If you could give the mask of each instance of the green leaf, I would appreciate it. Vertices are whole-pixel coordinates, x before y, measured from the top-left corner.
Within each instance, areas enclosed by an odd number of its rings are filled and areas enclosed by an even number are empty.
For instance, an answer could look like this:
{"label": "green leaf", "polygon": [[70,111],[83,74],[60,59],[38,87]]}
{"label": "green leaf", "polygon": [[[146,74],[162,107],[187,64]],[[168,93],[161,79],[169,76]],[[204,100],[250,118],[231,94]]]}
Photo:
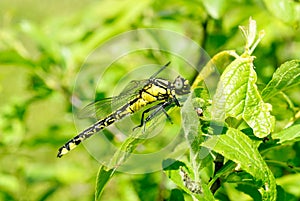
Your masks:
{"label": "green leaf", "polygon": [[206,184],[202,184],[201,187],[202,185],[203,198],[200,200],[208,201],[212,201],[216,200],[213,195],[209,188]]}
{"label": "green leaf", "polygon": [[279,143],[289,142],[298,141],[300,140],[300,125],[295,125],[293,126],[292,126],[280,131],[280,132],[272,134],[272,138],[275,139],[279,139]]}
{"label": "green leaf", "polygon": [[235,52],[230,50],[228,50],[220,52],[213,56],[213,58],[204,66],[195,79],[191,87],[193,89],[195,89],[198,85],[202,84],[205,79],[206,79],[214,73],[216,73],[215,71],[219,72],[223,72],[223,71],[227,65],[229,65],[233,60],[236,53]]}
{"label": "green leaf", "polygon": [[272,173],[261,156],[256,147],[249,137],[244,134],[241,131],[231,128],[230,127],[225,135],[218,135],[210,136],[212,137],[201,145],[208,148],[222,155],[228,159],[233,161],[239,165],[242,169],[252,175],[256,179],[259,190],[261,192],[263,200],[276,200],[276,186],[275,179]]}
{"label": "green leaf", "polygon": [[[180,161],[177,161],[173,160],[173,163],[171,166],[169,165],[164,169],[165,174],[179,187],[183,190],[190,195],[194,197],[198,200],[212,201],[215,200],[213,195],[212,193],[206,184],[199,182],[198,186],[202,189],[200,193],[195,193],[191,191],[192,190],[188,188],[187,183],[188,182],[192,183],[191,182],[195,184],[194,180],[192,179],[193,177],[194,176],[189,173],[193,172],[186,164]],[[164,163],[169,164],[173,159],[168,159],[163,162]],[[183,179],[182,175],[183,171],[187,178]]]}
{"label": "green leaf", "polygon": [[63,55],[63,51],[64,51],[51,35],[47,35],[40,27],[29,21],[22,21],[20,25],[23,32],[31,38],[34,43],[41,52],[42,54],[42,60],[45,60],[45,62],[50,63],[50,61],[62,65],[60,66],[65,66]]}
{"label": "green leaf", "polygon": [[212,17],[216,19],[220,19],[221,15],[222,17],[226,10],[226,9],[228,6],[228,1],[224,0],[202,0],[202,2],[206,10],[209,14]]}
{"label": "green leaf", "polygon": [[[277,185],[277,200],[288,201],[298,201],[297,197],[294,195],[290,194],[284,190],[281,186]],[[297,190],[297,187],[296,188]]]}
{"label": "green leaf", "polygon": [[255,187],[256,186],[254,186],[250,184],[244,183],[240,183],[242,184],[237,184],[239,185],[235,188],[238,190],[245,193],[246,194],[247,194],[253,198],[253,200],[261,200],[261,195]]}
{"label": "green leaf", "polygon": [[171,194],[169,200],[172,201],[184,201],[184,199],[183,192],[178,189],[172,189]]}
{"label": "green leaf", "polygon": [[214,184],[217,179],[223,175],[228,174],[228,172],[232,172],[232,171],[236,166],[237,165],[233,162],[231,161],[227,161],[229,162],[226,162],[218,172],[216,172],[216,173],[212,179],[210,181],[208,185],[210,187]]}
{"label": "green leaf", "polygon": [[264,89],[262,92],[262,96],[264,100],[267,100],[273,96],[292,87],[300,84],[300,60],[294,60],[286,62],[279,67],[273,75],[272,79]]}
{"label": "green leaf", "polygon": [[147,137],[143,138],[140,136],[146,136],[151,132],[150,129],[149,129],[144,132],[144,134],[141,130],[137,130],[132,133],[122,144],[120,148],[116,151],[114,155],[110,161],[109,167],[114,168],[112,167],[119,166],[119,167],[127,161],[138,145],[144,142],[146,138]]}
{"label": "green leaf", "polygon": [[101,165],[98,172],[96,181],[95,198],[96,201],[99,200],[100,200],[101,195],[105,186],[107,183],[112,177],[115,171],[115,169],[107,169],[105,166]]}
{"label": "green leaf", "polygon": [[37,200],[39,201],[43,201],[49,199],[50,199],[50,198],[58,189],[59,188],[58,185],[54,185],[52,186],[48,189],[47,190],[47,191],[42,194],[42,196]]}
{"label": "green leaf", "polygon": [[[76,58],[80,58],[80,60],[84,60],[86,55],[88,54],[96,48],[102,43],[107,40],[116,35],[130,29],[130,25],[138,18],[139,18],[152,1],[147,0],[141,1],[128,0],[116,3],[112,1],[112,3],[108,3],[104,1],[100,3],[94,8],[98,9],[94,12],[99,14],[98,10],[106,6],[112,9],[112,12],[103,12],[107,15],[106,20],[114,19],[114,21],[110,22],[108,26],[105,24],[101,25],[85,42],[84,48],[80,42],[75,48],[74,53]],[[87,14],[83,13],[85,19]],[[102,15],[97,18],[102,18]],[[93,18],[92,20],[98,20],[94,18]],[[105,29],[102,29],[104,25]],[[84,58],[81,56],[84,55]]]}
{"label": "green leaf", "polygon": [[198,133],[199,126],[200,122],[199,123],[199,118],[196,113],[192,103],[192,96],[189,96],[188,98],[181,109],[182,119],[183,123],[182,124],[186,139],[190,149],[190,157],[192,158],[193,162],[193,166],[199,166],[197,167],[193,167],[194,171],[194,172],[198,172],[201,165],[200,154],[200,150],[199,143],[202,142],[201,137]]}
{"label": "green leaf", "polygon": [[299,198],[300,196],[299,185],[300,187],[300,174],[298,173],[294,174],[286,175],[276,179],[277,184],[281,186],[285,191]]}
{"label": "green leaf", "polygon": [[16,51],[14,50],[4,50],[0,52],[0,62],[3,66],[4,64],[9,65],[13,65],[29,67],[33,67],[36,65],[29,59],[25,58]]}
{"label": "green leaf", "polygon": [[288,0],[264,0],[264,2],[268,10],[275,16],[281,20],[287,23],[294,25],[296,25],[297,22],[298,24],[300,19],[299,10],[299,6],[296,2]]}
{"label": "green leaf", "polygon": [[217,89],[216,93],[213,99],[212,111],[212,115],[214,119],[219,120],[223,120],[229,117],[233,117],[239,120],[244,119],[251,128],[252,128],[255,135],[256,136],[261,138],[267,136],[273,129],[275,120],[273,116],[270,114],[271,106],[263,101],[258,91],[256,84],[257,76],[254,70],[253,61],[253,57],[238,57],[226,68],[221,77]]}
{"label": "green leaf", "polygon": [[[189,148],[190,165],[195,178],[200,178],[199,172],[204,168],[210,169],[213,159],[213,158],[210,152],[204,147],[198,146],[204,141],[205,137],[202,133],[203,133],[205,129],[209,128],[210,131],[218,133],[222,132],[223,124],[218,125],[219,122],[211,122],[207,123],[202,121],[201,126],[200,124],[199,117],[195,111],[195,108],[202,108],[206,111],[207,103],[203,102],[200,102],[199,98],[193,98],[191,94],[186,101],[181,109],[182,123],[182,128],[184,132],[185,136],[186,142]],[[207,89],[203,89],[200,94],[204,96],[198,96],[201,97],[208,96]],[[197,92],[198,87],[194,92]],[[195,93],[195,95],[200,95],[196,93]],[[204,113],[203,117],[206,115]]]}
{"label": "green leaf", "polygon": [[250,49],[250,48],[253,44],[255,40],[257,32],[257,29],[256,22],[254,19],[253,21],[251,17],[250,17],[249,21],[249,25],[247,27],[241,26],[240,27],[241,30],[246,40],[246,49]]}
{"label": "green leaf", "polygon": [[[170,166],[164,169],[165,174],[172,180],[175,184],[186,192],[191,193],[185,186],[182,180],[182,178],[180,174],[180,167],[186,167],[184,168],[188,169],[186,165],[182,162],[181,161],[177,161],[173,160],[176,161]],[[165,163],[165,162],[166,161],[162,162]],[[170,160],[169,158],[168,160]]]}

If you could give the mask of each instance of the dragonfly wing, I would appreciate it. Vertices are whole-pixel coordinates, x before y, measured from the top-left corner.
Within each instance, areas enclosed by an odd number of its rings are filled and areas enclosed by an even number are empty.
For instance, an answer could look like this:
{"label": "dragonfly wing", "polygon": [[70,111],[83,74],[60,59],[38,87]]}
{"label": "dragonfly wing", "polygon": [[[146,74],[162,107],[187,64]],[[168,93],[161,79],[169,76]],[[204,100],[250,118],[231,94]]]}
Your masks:
{"label": "dragonfly wing", "polygon": [[139,90],[140,91],[149,81],[148,79],[144,80],[133,80],[128,83],[124,88],[120,94],[119,96],[126,96],[128,94],[137,94]]}
{"label": "dragonfly wing", "polygon": [[110,114],[112,110],[111,107],[112,103],[115,98],[113,97],[109,98],[108,98],[93,102],[84,107],[82,110],[80,110],[77,116],[80,118],[93,118],[98,119],[107,115],[108,114]]}
{"label": "dragonfly wing", "polygon": [[86,106],[79,112],[78,117],[81,118],[90,118],[101,119],[105,117],[120,107],[127,103],[136,96],[143,87],[147,84],[148,80],[133,80],[126,86],[118,96],[102,99],[91,103]]}
{"label": "dragonfly wing", "polygon": [[126,95],[128,92],[129,94],[133,92],[136,93],[149,83],[150,80],[153,79],[168,66],[171,62],[170,61],[162,67],[148,79],[140,80],[133,80],[127,84],[125,88],[124,88],[120,94],[121,95]]}
{"label": "dragonfly wing", "polygon": [[94,118],[99,119],[103,118],[125,104],[137,95],[138,95],[139,91],[149,83],[149,80],[154,78],[170,64],[170,62],[169,62],[161,68],[148,79],[142,80],[134,80],[130,82],[127,84],[119,95],[114,97],[104,99],[94,102],[91,103],[81,110],[78,114],[79,118],[87,118],[91,117]]}
{"label": "dragonfly wing", "polygon": [[148,79],[142,80],[133,80],[127,84],[127,85],[122,91],[120,94],[121,95],[126,95],[128,93],[137,92],[143,88],[143,87],[149,83],[149,79],[150,80],[154,78],[167,67],[168,67],[171,62],[170,61],[163,66]]}

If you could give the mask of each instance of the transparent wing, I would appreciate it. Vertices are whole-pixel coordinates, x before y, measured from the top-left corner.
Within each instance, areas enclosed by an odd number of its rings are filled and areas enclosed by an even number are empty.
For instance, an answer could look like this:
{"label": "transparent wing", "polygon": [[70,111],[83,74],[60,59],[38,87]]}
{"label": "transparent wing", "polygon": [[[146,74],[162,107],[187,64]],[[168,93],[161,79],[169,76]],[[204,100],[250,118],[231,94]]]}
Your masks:
{"label": "transparent wing", "polygon": [[126,94],[131,92],[134,91],[136,92],[143,88],[144,86],[148,84],[150,79],[153,79],[168,66],[171,62],[170,61],[162,67],[148,79],[142,80],[134,80],[129,83],[122,91],[120,94],[121,95],[126,95]]}
{"label": "transparent wing", "polygon": [[111,113],[112,109],[111,110],[113,100],[117,99],[114,97],[110,97],[112,98],[108,98],[93,102],[84,107],[82,110],[80,110],[77,116],[80,118],[94,118],[99,119],[105,116],[106,115]]}
{"label": "transparent wing", "polygon": [[148,80],[133,80],[124,88],[120,94],[120,95],[108,98],[93,102],[84,107],[79,113],[78,116],[80,118],[93,118],[100,119],[105,117],[120,107],[127,103],[137,95],[139,91],[140,90],[147,84]]}
{"label": "transparent wing", "polygon": [[91,103],[85,107],[79,112],[78,117],[81,118],[87,118],[91,117],[94,118],[99,119],[103,118],[125,104],[137,95],[140,90],[146,85],[149,83],[149,80],[154,78],[170,64],[170,62],[166,64],[150,77],[150,79],[142,80],[134,80],[128,83],[119,95],[114,97],[104,99],[94,102]]}
{"label": "transparent wing", "polygon": [[133,80],[127,84],[120,94],[119,96],[125,96],[129,94],[135,94],[145,86],[149,81],[149,79],[145,79],[147,80]]}

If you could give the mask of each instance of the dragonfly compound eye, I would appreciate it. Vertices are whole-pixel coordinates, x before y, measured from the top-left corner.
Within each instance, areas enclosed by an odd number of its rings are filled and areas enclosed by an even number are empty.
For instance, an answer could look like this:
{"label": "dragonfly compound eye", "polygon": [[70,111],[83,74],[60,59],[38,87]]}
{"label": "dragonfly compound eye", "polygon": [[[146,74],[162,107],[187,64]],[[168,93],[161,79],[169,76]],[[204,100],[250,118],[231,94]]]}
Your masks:
{"label": "dragonfly compound eye", "polygon": [[181,77],[177,77],[174,83],[175,89],[178,90],[182,89],[183,87],[183,81]]}
{"label": "dragonfly compound eye", "polygon": [[181,95],[186,94],[190,92],[190,87],[188,82],[189,81],[179,76],[175,79],[175,80],[173,84],[175,88],[175,93]]}

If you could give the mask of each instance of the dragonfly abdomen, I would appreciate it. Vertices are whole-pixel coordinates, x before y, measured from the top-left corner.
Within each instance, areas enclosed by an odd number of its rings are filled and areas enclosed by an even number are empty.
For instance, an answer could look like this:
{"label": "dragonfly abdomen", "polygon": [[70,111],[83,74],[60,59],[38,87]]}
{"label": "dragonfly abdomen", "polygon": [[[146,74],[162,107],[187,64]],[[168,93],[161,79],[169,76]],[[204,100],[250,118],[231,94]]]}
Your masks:
{"label": "dragonfly abdomen", "polygon": [[80,133],[72,139],[70,140],[64,145],[60,148],[58,152],[57,157],[60,157],[64,155],[73,149],[77,146],[83,141],[87,138],[98,132],[108,126],[119,120],[125,116],[126,116],[132,113],[133,112],[123,111],[119,111],[122,109],[120,109],[115,112],[111,114],[105,118],[98,121]]}
{"label": "dragonfly abdomen", "polygon": [[58,152],[57,157],[60,157],[64,155],[73,149],[77,146],[83,141],[99,131],[128,115],[134,113],[139,110],[146,105],[156,100],[157,99],[150,94],[143,94],[147,92],[141,92],[140,96],[139,96],[135,98],[125,105],[106,117],[106,118],[100,120],[95,123],[80,133],[60,148]]}

